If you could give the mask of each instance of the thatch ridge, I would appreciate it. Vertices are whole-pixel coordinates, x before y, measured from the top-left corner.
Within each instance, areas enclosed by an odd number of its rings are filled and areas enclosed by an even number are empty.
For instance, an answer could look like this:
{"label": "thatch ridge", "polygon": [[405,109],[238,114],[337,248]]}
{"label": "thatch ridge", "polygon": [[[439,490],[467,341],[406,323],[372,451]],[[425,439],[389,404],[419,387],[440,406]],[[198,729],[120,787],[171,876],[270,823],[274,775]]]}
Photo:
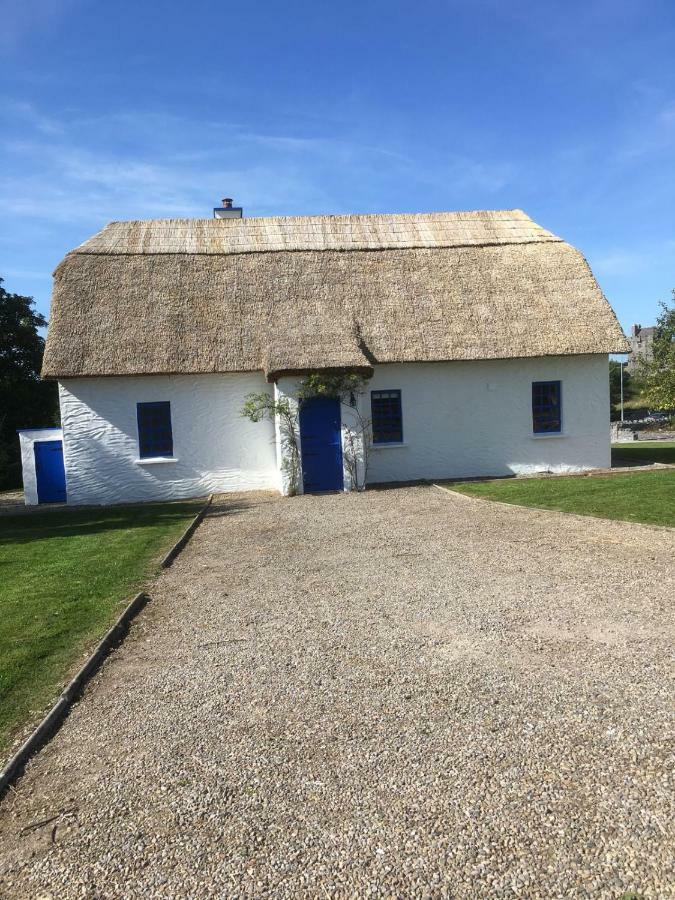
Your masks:
{"label": "thatch ridge", "polygon": [[167,254],[182,253],[205,254],[273,252],[279,251],[378,250],[401,248],[483,246],[540,242],[557,242],[561,239],[537,225],[522,210],[499,210],[451,213],[327,216],[267,217],[232,219],[177,219],[121,221],[112,222],[73,251],[77,253],[100,254]]}
{"label": "thatch ridge", "polygon": [[[52,314],[43,369],[44,377],[263,371],[271,378],[285,372],[344,367],[366,370],[376,363],[510,358],[575,354],[627,352],[628,344],[583,255],[518,211],[491,212],[408,216],[275,218],[267,231],[258,220],[170,220],[141,223],[142,230],[125,227],[104,237],[106,229],[66,256],[56,271]],[[186,223],[186,247],[181,252],[165,243],[173,222]],[[207,252],[188,249],[205,234],[215,237]],[[275,249],[282,221],[289,230],[284,249]],[[254,229],[231,228],[229,222],[254,222]],[[225,251],[230,234],[243,239]],[[489,233],[499,239],[491,243],[477,243]],[[352,224],[349,234],[334,231]],[[253,249],[241,250],[247,241]]]}

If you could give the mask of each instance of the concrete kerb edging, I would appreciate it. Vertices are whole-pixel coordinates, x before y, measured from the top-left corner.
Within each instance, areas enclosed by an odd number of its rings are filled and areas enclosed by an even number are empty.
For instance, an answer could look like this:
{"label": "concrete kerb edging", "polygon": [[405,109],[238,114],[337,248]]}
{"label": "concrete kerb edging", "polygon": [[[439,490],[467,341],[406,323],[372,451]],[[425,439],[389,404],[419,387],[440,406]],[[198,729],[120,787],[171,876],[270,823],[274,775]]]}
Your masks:
{"label": "concrete kerb edging", "polygon": [[10,759],[0,774],[0,796],[19,773],[30,757],[41,748],[62,722],[73,703],[77,699],[86,683],[109,654],[113,646],[121,640],[129,623],[146,604],[150,598],[145,592],[139,592],[125,609],[116,622],[108,631],[80,669],[64,690],[55,704],[28,738]]}
{"label": "concrete kerb edging", "polygon": [[160,565],[162,569],[170,567],[177,556],[187,544],[195,531],[203,519],[212,503],[213,498],[213,494],[210,494],[205,505],[195,517],[183,534],[162,560]]}
{"label": "concrete kerb edging", "polygon": [[[26,763],[47,741],[58,728],[90,678],[97,670],[113,649],[124,637],[130,622],[150,600],[149,594],[140,591],[124,610],[61,694],[57,701],[27,739],[12,756],[0,773],[0,796],[1,798],[13,780],[19,775]],[[181,537],[162,560],[161,568],[168,568],[187,543],[205,515],[212,502],[213,495],[210,495],[205,505],[195,517]]]}

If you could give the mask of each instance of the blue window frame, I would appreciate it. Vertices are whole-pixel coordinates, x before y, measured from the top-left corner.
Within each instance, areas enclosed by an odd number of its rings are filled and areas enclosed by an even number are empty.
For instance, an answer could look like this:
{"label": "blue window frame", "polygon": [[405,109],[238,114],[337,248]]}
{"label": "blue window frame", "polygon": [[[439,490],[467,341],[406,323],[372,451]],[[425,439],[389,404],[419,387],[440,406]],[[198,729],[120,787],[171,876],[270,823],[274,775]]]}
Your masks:
{"label": "blue window frame", "polygon": [[381,391],[371,391],[371,412],[373,439],[373,444],[394,443],[399,443],[403,441],[402,423],[401,390],[383,390]]}
{"label": "blue window frame", "polygon": [[165,400],[158,402],[151,402],[137,403],[137,417],[140,458],[165,457],[173,457],[173,445],[170,402]]}
{"label": "blue window frame", "polygon": [[533,430],[534,434],[549,433],[560,433],[562,424],[562,408],[561,381],[532,382],[532,406]]}

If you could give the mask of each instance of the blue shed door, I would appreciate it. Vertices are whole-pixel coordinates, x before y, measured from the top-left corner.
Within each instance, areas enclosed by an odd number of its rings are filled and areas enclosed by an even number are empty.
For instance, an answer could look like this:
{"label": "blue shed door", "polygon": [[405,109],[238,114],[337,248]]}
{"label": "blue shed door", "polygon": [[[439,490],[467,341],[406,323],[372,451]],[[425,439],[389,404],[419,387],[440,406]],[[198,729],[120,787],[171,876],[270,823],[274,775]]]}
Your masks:
{"label": "blue shed door", "polygon": [[53,441],[35,441],[34,446],[38,501],[39,503],[60,502],[66,502],[66,485],[62,441],[55,440]]}
{"label": "blue shed door", "polygon": [[325,397],[315,397],[303,403],[300,410],[300,426],[301,448],[304,491],[308,493],[343,489],[343,463],[342,459],[340,403],[338,399]]}

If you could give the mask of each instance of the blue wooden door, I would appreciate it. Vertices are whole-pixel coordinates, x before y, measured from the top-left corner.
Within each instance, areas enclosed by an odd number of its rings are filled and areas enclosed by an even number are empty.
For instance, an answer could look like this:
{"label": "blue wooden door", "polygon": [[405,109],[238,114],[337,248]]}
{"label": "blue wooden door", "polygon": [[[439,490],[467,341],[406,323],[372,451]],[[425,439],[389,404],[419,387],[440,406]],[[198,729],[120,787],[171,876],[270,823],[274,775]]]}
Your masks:
{"label": "blue wooden door", "polygon": [[52,441],[38,441],[34,443],[38,502],[42,503],[57,502],[66,502],[66,485],[62,441],[58,440]]}
{"label": "blue wooden door", "polygon": [[338,399],[323,397],[315,397],[303,403],[300,410],[300,426],[301,448],[304,491],[308,493],[343,489],[343,463],[342,459],[340,403]]}

